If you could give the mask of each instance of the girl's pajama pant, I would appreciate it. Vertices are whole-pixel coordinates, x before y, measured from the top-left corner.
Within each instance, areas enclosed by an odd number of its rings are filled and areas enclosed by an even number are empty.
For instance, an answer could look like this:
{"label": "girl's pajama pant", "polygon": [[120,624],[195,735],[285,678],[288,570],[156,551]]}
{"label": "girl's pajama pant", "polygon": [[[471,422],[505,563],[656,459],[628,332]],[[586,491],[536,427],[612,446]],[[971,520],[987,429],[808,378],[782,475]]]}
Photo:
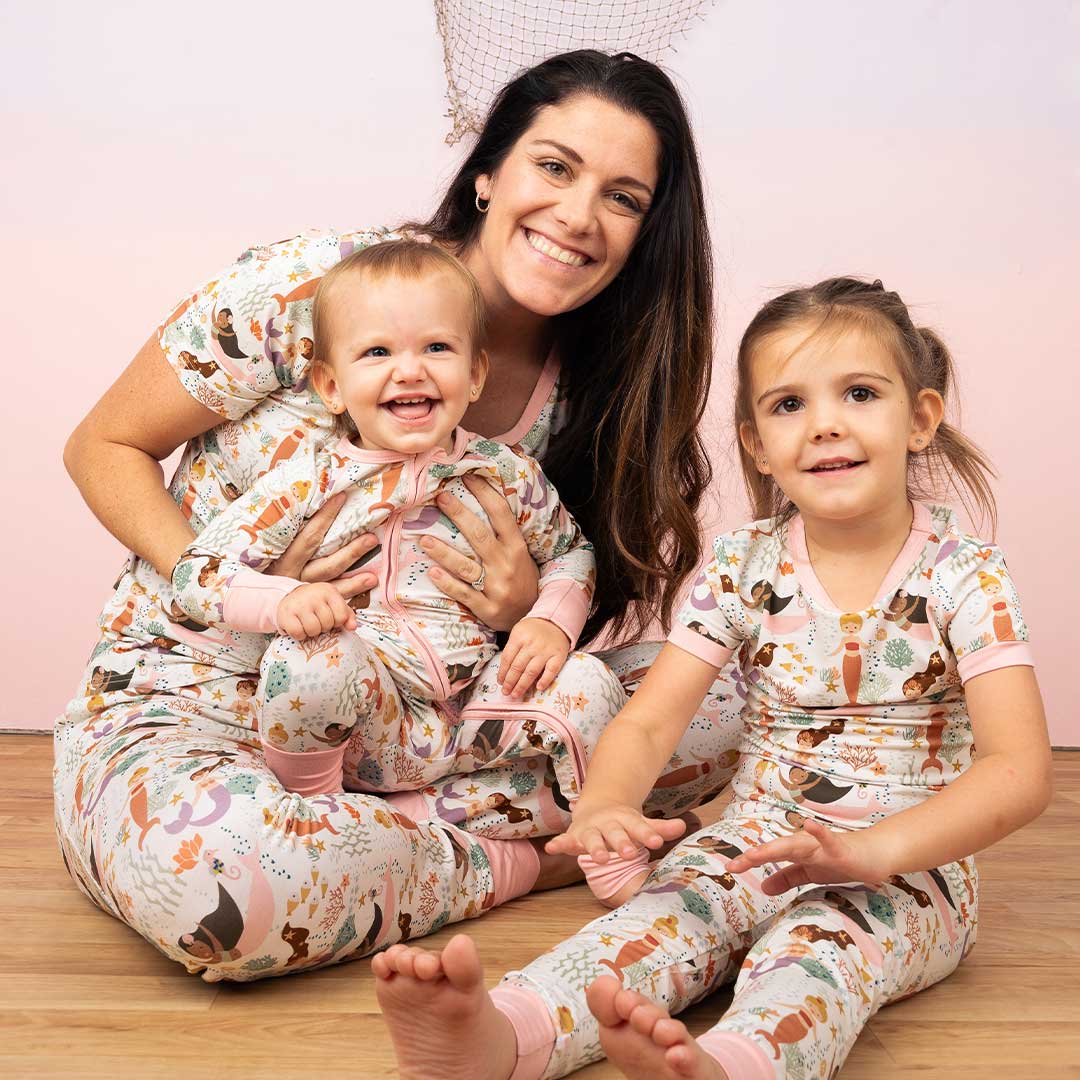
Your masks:
{"label": "girl's pajama pant", "polygon": [[737,1079],[829,1077],[839,1068],[863,1027],[880,1007],[929,986],[951,973],[974,943],[977,918],[977,876],[972,859],[927,872],[895,877],[875,888],[863,885],[807,886],[774,898],[761,891],[762,869],[731,875],[726,864],[746,847],[792,832],[784,817],[764,815],[758,803],[729,804],[721,820],[684,841],[662,861],[635,897],[505,980],[501,986],[531,992],[528,999],[513,993],[512,1016],[524,1000],[530,1020],[542,1011],[548,1017],[554,1044],[542,1073],[543,1054],[533,1056],[544,1077],[561,1077],[602,1056],[596,1022],[585,1004],[585,989],[596,977],[609,974],[675,1014],[723,984],[734,981],[734,1000],[720,1022],[700,1042]]}
{"label": "girl's pajama pant", "polygon": [[[198,659],[108,636],[96,649],[87,674],[87,696],[74,700],[56,724],[55,813],[61,848],[72,877],[94,902],[131,926],[166,954],[207,979],[251,980],[360,957],[399,940],[419,937],[453,921],[477,916],[508,896],[501,840],[561,832],[596,740],[654,658],[658,646],[641,646],[607,655],[611,667],[589,654],[573,653],[550,689],[509,706],[495,680],[496,657],[463,696],[447,703],[451,732],[431,761],[416,752],[419,734],[405,723],[373,758],[356,739],[346,743],[346,787],[371,786],[375,763],[403,793],[385,798],[354,792],[305,797],[284,791],[262,754],[254,707],[255,681],[248,672],[228,672]],[[734,771],[741,705],[730,682],[720,680],[649,798],[650,812],[670,816],[702,802],[725,786]]]}

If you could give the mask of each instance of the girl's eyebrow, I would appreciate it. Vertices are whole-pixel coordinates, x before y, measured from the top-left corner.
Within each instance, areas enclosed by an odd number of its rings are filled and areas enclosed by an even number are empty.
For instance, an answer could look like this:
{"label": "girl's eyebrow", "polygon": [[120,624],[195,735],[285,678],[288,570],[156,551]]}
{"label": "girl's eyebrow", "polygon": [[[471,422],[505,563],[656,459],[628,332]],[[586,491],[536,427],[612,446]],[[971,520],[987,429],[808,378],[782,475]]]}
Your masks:
{"label": "girl's eyebrow", "polygon": [[[892,385],[894,381],[887,376],[878,372],[849,372],[838,377],[835,381],[843,383],[860,380],[871,379]],[[768,389],[757,398],[755,403],[759,405],[767,398],[773,394],[794,395],[801,389],[796,385],[787,384]]]}
{"label": "girl's eyebrow", "polygon": [[[543,144],[553,147],[576,164],[583,164],[584,160],[578,153],[568,146],[549,139],[538,139],[533,142],[533,146]],[[613,183],[628,187],[635,187],[643,191],[651,198],[653,194],[652,189],[642,181],[629,176],[615,177]]]}

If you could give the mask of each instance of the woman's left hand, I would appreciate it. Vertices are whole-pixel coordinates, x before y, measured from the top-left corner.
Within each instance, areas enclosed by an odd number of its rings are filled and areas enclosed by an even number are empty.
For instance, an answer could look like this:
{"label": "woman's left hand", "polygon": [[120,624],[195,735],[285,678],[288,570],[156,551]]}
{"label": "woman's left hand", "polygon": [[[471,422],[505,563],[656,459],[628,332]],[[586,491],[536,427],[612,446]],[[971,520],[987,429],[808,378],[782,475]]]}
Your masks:
{"label": "woman's left hand", "polygon": [[872,837],[865,835],[873,831],[845,832],[831,830],[813,819],[806,818],[803,829],[792,835],[751,847],[727,863],[726,869],[732,873],[742,873],[752,868],[772,863],[788,863],[762,880],[762,891],[768,895],[776,895],[810,883],[825,884],[856,882],[877,885],[888,875],[878,860],[871,857]]}
{"label": "woman's left hand", "polygon": [[[468,558],[436,538],[424,537],[420,546],[440,565],[431,571],[432,580],[445,595],[463,604],[482,622],[496,630],[509,631],[532,607],[537,599],[539,573],[520,532],[516,518],[504,496],[481,477],[467,476],[463,481],[488,516],[488,523],[465,507],[459,499],[443,491],[437,498],[438,506],[456,525],[474,552],[474,558]],[[472,585],[482,576],[483,590]]]}

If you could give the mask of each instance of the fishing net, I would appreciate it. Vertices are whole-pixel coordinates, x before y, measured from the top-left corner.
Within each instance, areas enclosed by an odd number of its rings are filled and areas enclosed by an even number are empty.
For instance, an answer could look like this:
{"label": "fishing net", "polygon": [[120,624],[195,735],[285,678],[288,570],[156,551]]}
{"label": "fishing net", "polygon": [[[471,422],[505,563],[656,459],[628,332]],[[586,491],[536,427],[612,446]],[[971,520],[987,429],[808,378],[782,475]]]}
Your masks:
{"label": "fishing net", "polygon": [[476,0],[434,0],[437,26],[442,39],[452,128],[445,141],[452,145],[470,131],[477,132],[498,89],[522,70],[554,54],[580,48],[593,48],[608,52],[628,51],[655,62],[672,48],[672,38],[685,33],[693,20],[701,18],[711,0]]}

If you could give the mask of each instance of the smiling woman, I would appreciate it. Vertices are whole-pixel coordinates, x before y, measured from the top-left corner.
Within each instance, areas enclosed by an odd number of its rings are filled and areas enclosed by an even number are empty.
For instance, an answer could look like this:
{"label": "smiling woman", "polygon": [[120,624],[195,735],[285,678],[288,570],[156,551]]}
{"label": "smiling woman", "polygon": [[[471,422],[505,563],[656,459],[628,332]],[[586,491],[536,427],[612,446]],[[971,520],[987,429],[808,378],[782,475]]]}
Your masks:
{"label": "smiling woman", "polygon": [[[328,447],[353,378],[311,319],[318,281],[355,252],[395,237],[387,228],[313,233],[252,249],[184,297],[69,440],[64,459],[91,508],[133,554],[100,618],[101,635],[78,693],[57,725],[56,813],[66,863],[85,893],[175,959],[210,979],[252,979],[345,959],[482,912],[523,891],[569,880],[577,864],[539,851],[532,841],[564,830],[598,736],[649,667],[658,646],[638,644],[603,657],[573,651],[552,681],[524,696],[532,641],[464,673],[451,663],[435,689],[433,721],[409,725],[372,752],[349,740],[343,793],[306,797],[281,790],[257,737],[261,703],[301,716],[318,686],[347,670],[359,701],[365,675],[323,636],[302,643],[310,678],[265,658],[266,642],[222,626],[212,596],[222,566],[181,560],[197,532],[211,535],[227,505],[249,507],[261,528],[287,514],[283,499],[238,499],[267,473]],[[523,466],[510,472],[529,508],[562,500],[596,553],[595,601],[579,640],[605,629],[633,641],[656,615],[669,619],[676,592],[699,558],[696,510],[710,473],[697,432],[708,388],[712,342],[712,272],[697,156],[683,105],[666,75],[638,57],[585,51],[554,57],[509,83],[431,220],[405,227],[460,258],[474,274],[482,297],[490,368],[482,397],[483,362],[455,386],[380,384],[375,412],[356,417],[374,446],[415,427],[427,445],[441,394],[471,394],[461,427],[541,459],[558,497]],[[348,533],[341,498],[329,498],[283,551],[251,553],[260,569],[297,583],[328,582],[377,631],[378,618],[399,619],[391,572],[431,578],[439,611],[466,611],[490,631],[511,630],[538,604],[538,569],[522,532],[528,515],[477,476],[468,476],[404,521],[421,537],[408,560],[374,562],[386,535]],[[391,294],[377,284],[346,312],[331,313],[331,342],[347,342],[376,373],[395,355],[406,383],[454,345],[436,298],[405,285]],[[732,774],[739,725],[733,689],[724,683],[712,694],[647,801],[651,814],[673,817],[721,788]],[[397,464],[407,494],[447,478],[441,448],[430,461],[409,452]],[[158,462],[184,441],[188,445],[169,490],[163,489]],[[400,336],[401,312],[432,322],[423,341]],[[315,881],[339,897],[331,910],[308,900]],[[168,904],[149,899],[150,879],[167,881]],[[390,611],[363,611],[376,584]]]}

